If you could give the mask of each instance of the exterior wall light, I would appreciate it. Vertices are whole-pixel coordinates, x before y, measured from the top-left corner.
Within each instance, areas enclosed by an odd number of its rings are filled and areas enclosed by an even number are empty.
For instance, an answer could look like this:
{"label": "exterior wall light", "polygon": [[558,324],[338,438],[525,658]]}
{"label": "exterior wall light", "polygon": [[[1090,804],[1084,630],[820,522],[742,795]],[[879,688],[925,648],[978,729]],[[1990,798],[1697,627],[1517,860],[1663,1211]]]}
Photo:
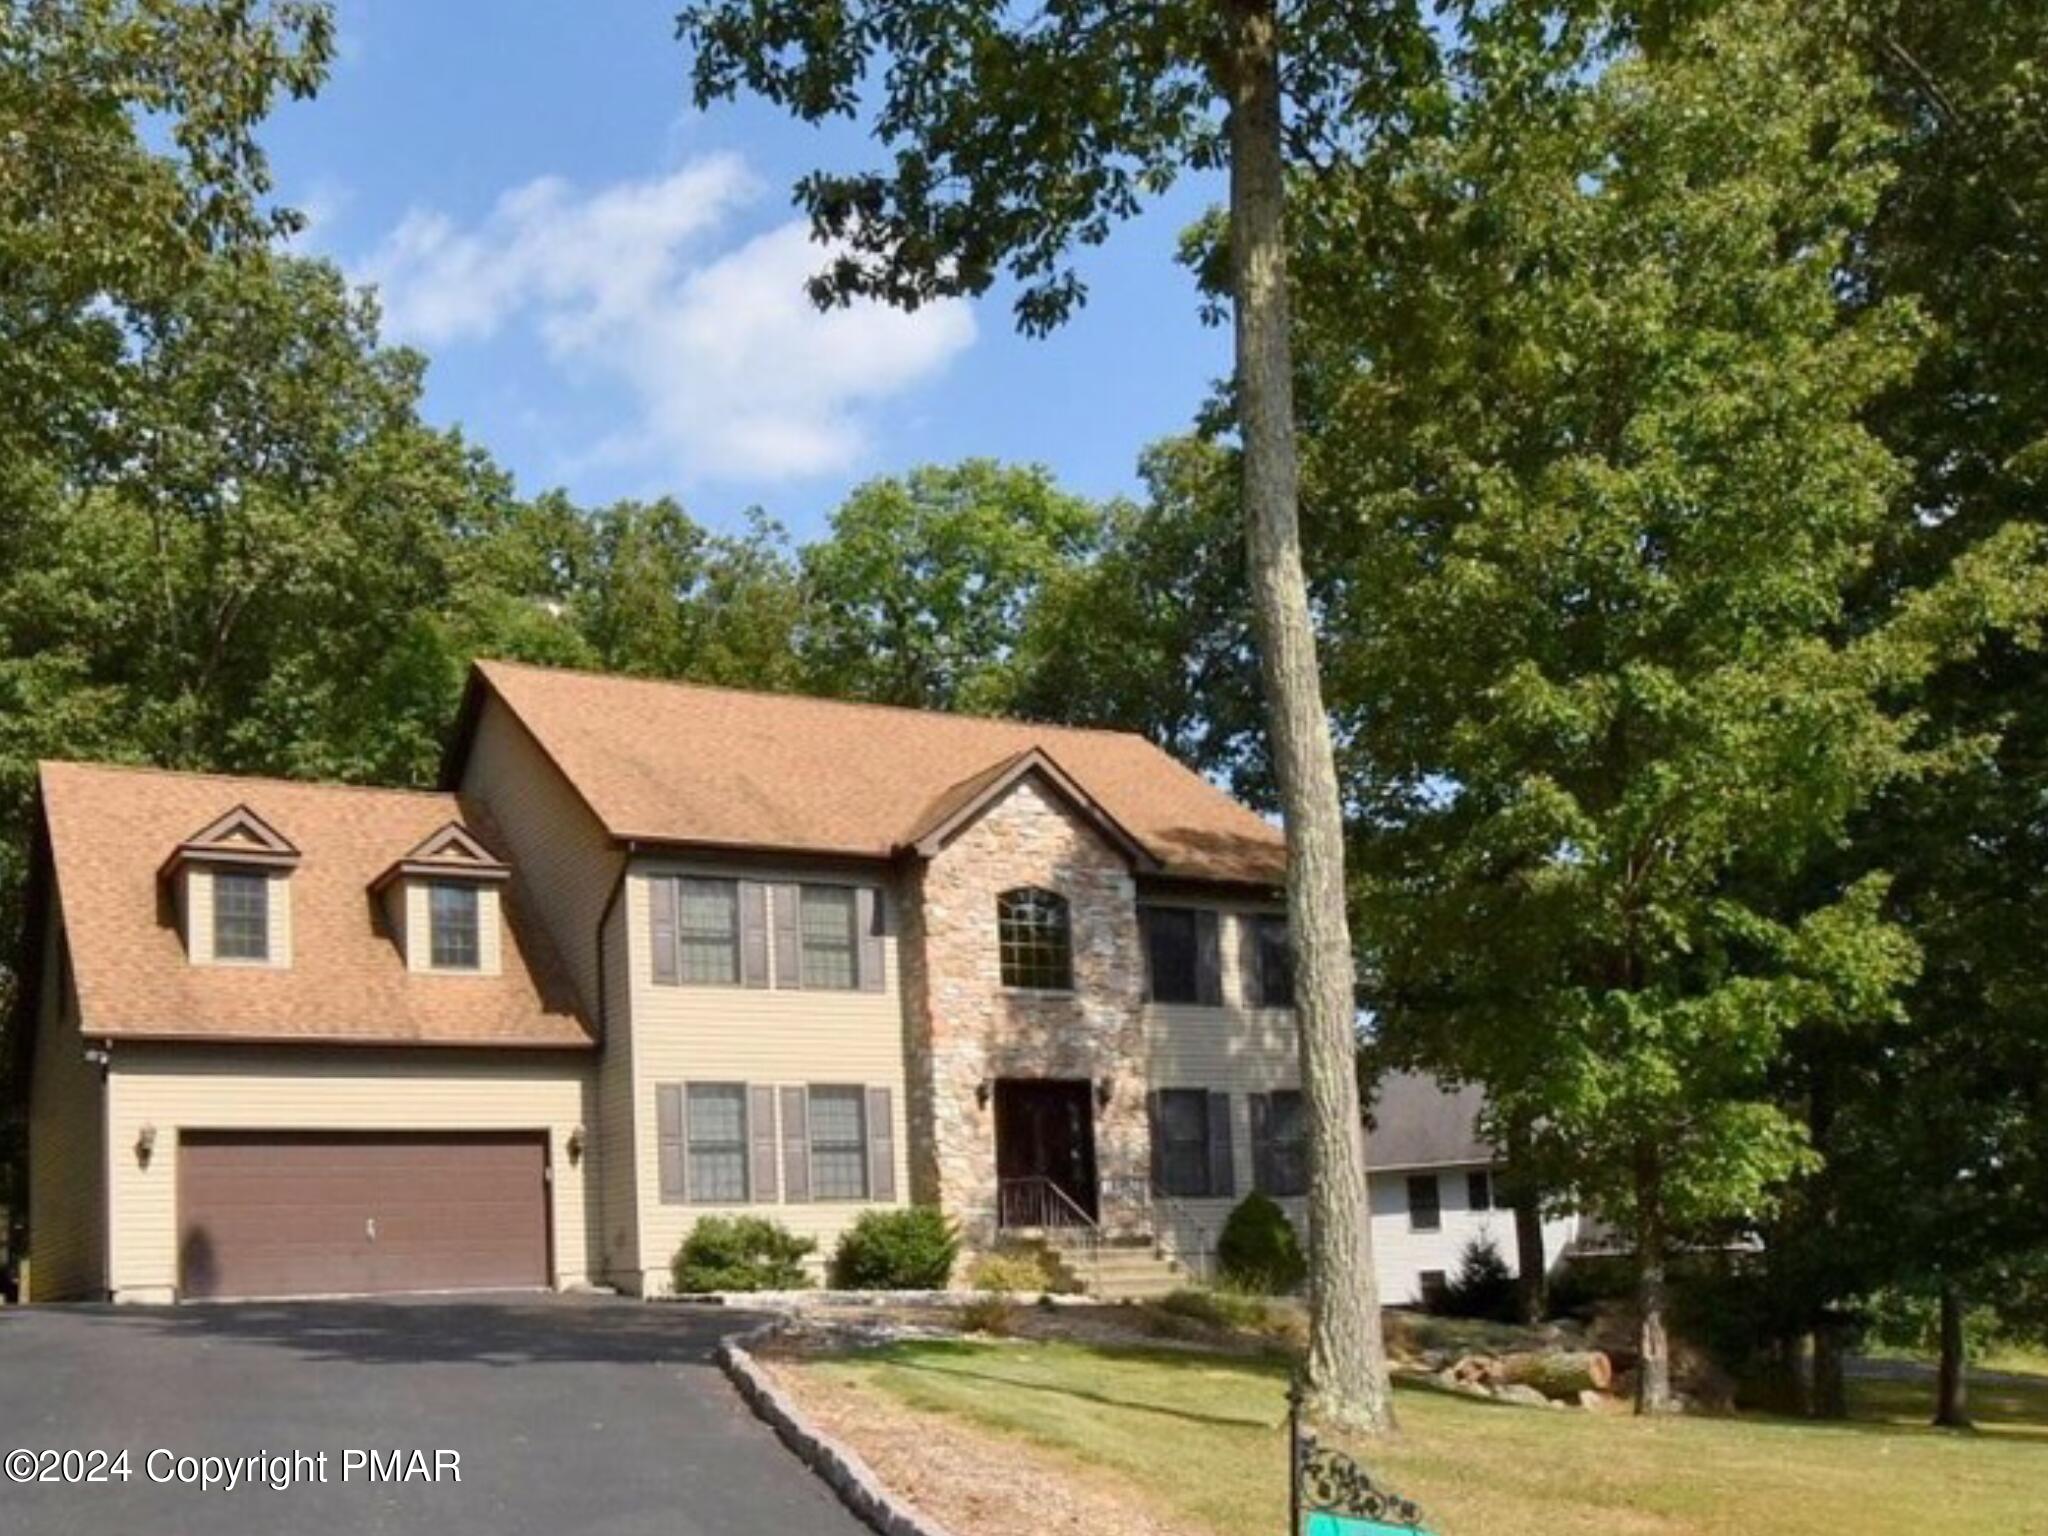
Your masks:
{"label": "exterior wall light", "polygon": [[153,1123],[146,1123],[138,1130],[135,1147],[138,1164],[146,1169],[152,1158],[157,1136],[157,1130]]}
{"label": "exterior wall light", "polygon": [[988,1108],[992,1095],[992,1083],[987,1079],[982,1079],[976,1086],[975,1095],[978,1108],[984,1110]]}
{"label": "exterior wall light", "polygon": [[1098,1111],[1107,1111],[1113,1099],[1113,1085],[1110,1079],[1104,1078],[1096,1081],[1094,1095]]}
{"label": "exterior wall light", "polygon": [[585,1134],[583,1126],[579,1125],[571,1130],[566,1141],[565,1148],[570,1164],[575,1166],[581,1163],[585,1145]]}

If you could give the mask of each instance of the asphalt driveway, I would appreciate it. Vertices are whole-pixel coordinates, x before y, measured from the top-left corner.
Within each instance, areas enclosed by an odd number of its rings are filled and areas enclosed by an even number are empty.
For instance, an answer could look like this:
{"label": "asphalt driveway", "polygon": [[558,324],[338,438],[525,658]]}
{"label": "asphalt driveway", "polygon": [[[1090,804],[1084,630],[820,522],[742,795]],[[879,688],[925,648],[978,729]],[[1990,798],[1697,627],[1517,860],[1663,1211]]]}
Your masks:
{"label": "asphalt driveway", "polygon": [[[0,1530],[15,1536],[98,1536],[116,1530],[160,1536],[322,1536],[329,1532],[463,1536],[857,1536],[860,1526],[742,1405],[709,1359],[718,1337],[746,1323],[725,1311],[595,1298],[539,1297],[223,1305],[160,1309],[94,1307],[0,1310],[0,1458],[18,1450],[128,1453],[128,1476],[95,1483],[17,1482],[18,1457],[0,1482]],[[234,1459],[287,1483],[205,1488],[185,1478],[224,1477]],[[96,1470],[77,1459],[55,1475]]]}

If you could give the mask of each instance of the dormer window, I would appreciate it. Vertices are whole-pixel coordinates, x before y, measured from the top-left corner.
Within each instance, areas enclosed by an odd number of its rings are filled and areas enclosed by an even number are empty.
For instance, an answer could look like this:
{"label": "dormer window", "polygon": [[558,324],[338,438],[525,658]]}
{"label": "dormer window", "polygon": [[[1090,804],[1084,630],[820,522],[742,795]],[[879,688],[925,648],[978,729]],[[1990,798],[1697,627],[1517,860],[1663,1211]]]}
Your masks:
{"label": "dormer window", "polygon": [[269,896],[271,881],[267,872],[222,868],[212,871],[213,955],[216,960],[267,963],[270,958]]}
{"label": "dormer window", "polygon": [[430,956],[432,967],[437,970],[477,970],[480,964],[480,909],[479,890],[475,885],[444,881],[429,883]]}
{"label": "dormer window", "polygon": [[193,964],[283,968],[290,964],[290,875],[301,855],[283,835],[247,805],[238,805],[180,843],[166,862],[162,875],[170,883],[189,959]]}
{"label": "dormer window", "polygon": [[457,975],[498,975],[501,970],[501,890],[510,872],[468,829],[451,822],[414,847],[378,877],[372,888],[382,899],[385,924],[412,972]]}

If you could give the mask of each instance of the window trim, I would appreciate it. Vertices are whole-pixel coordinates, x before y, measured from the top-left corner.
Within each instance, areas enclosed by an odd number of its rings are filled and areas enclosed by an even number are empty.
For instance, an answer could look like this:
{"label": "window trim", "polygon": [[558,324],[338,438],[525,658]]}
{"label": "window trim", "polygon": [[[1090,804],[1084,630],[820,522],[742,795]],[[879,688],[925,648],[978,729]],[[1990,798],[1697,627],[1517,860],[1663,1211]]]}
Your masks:
{"label": "window trim", "polygon": [[[1276,1199],[1303,1198],[1309,1193],[1309,1140],[1305,1091],[1300,1089],[1275,1089],[1266,1094],[1266,1156],[1262,1159],[1255,1159],[1254,1180],[1260,1191]],[[1297,1146],[1301,1176],[1298,1187],[1288,1188],[1278,1179],[1269,1180],[1274,1187],[1266,1188],[1260,1184],[1264,1176],[1274,1171],[1275,1155],[1282,1146]],[[1273,1133],[1276,1105],[1289,1098],[1298,1104],[1299,1137],[1285,1143]]]}
{"label": "window trim", "polygon": [[[675,924],[676,984],[680,986],[709,988],[741,986],[745,985],[743,945],[744,916],[742,910],[741,880],[734,876],[682,873],[668,877],[675,881]],[[731,961],[730,979],[707,979],[689,976],[685,962],[692,939],[684,920],[686,890],[693,884],[725,886],[731,893],[731,916],[729,946]],[[710,940],[707,933],[696,937],[695,942],[708,947]]]}
{"label": "window trim", "polygon": [[[1256,973],[1250,978],[1255,994],[1249,1006],[1262,1009],[1290,1010],[1294,1008],[1291,937],[1288,919],[1284,914],[1257,912],[1244,915],[1243,920],[1253,926],[1252,951]],[[1287,953],[1287,984],[1277,1001],[1274,997],[1267,966],[1266,931],[1275,927],[1279,928],[1281,944]]]}
{"label": "window trim", "polygon": [[[1409,1174],[1406,1179],[1406,1198],[1409,1232],[1414,1233],[1435,1233],[1443,1231],[1443,1212],[1441,1182],[1438,1172],[1423,1174]],[[1427,1203],[1432,1215],[1428,1225],[1419,1221],[1418,1204],[1415,1197],[1417,1189],[1426,1185],[1432,1191],[1431,1198]]]}
{"label": "window trim", "polygon": [[[820,1204],[865,1204],[873,1202],[873,1184],[869,1150],[870,1135],[867,1085],[846,1082],[805,1083],[806,1136],[805,1149],[809,1202]],[[860,1171],[860,1191],[857,1195],[821,1194],[817,1169],[818,1135],[817,1096],[821,1090],[850,1095],[854,1101],[858,1118],[858,1138],[853,1144],[833,1143],[827,1150],[844,1152],[850,1147],[857,1154]]]}
{"label": "window trim", "polygon": [[[753,1204],[752,1149],[748,1082],[733,1080],[686,1080],[682,1085],[683,1134],[682,1138],[684,1203],[696,1206],[732,1208]],[[693,1097],[698,1090],[728,1090],[736,1096],[738,1107],[738,1136],[736,1142],[729,1144],[723,1141],[707,1144],[719,1151],[735,1149],[739,1157],[741,1192],[737,1198],[707,1198],[697,1192],[697,1182],[692,1175],[698,1117],[692,1111]]]}
{"label": "window trim", "polygon": [[[997,942],[999,983],[1005,992],[1054,996],[1071,995],[1075,990],[1072,904],[1064,894],[1044,886],[1024,885],[1003,890],[997,893]],[[1056,932],[1058,956],[1064,971],[1064,983],[1046,985],[1010,980],[1009,973],[1012,951],[1027,947],[1021,942],[1013,944],[1006,931],[1007,925],[1023,921],[1005,910],[1014,897],[1048,905],[1057,916]],[[1052,931],[1052,924],[1033,924],[1041,932]]]}
{"label": "window trim", "polygon": [[[1161,1137],[1159,1161],[1159,1193],[1170,1199],[1194,1200],[1215,1198],[1216,1171],[1211,1154],[1212,1127],[1210,1119],[1214,1096],[1210,1090],[1198,1088],[1161,1088],[1156,1090],[1158,1101],[1156,1134]],[[1170,1149],[1176,1145],[1187,1145],[1185,1141],[1176,1143],[1165,1137],[1170,1118],[1167,1109],[1168,1098],[1177,1096],[1191,1097],[1200,1103],[1200,1131],[1194,1142],[1200,1154],[1202,1170],[1201,1188],[1197,1190],[1177,1190],[1172,1187]]]}
{"label": "window trim", "polygon": [[[473,882],[443,878],[424,881],[427,910],[427,968],[436,973],[475,975],[483,972],[483,942],[484,906],[482,890]],[[467,964],[445,961],[440,957],[440,933],[436,909],[437,898],[444,893],[466,895],[472,960]]]}
{"label": "window trim", "polygon": [[[1139,907],[1145,969],[1146,1002],[1174,1007],[1202,1006],[1202,943],[1200,908],[1169,903],[1145,903]],[[1165,997],[1160,994],[1153,946],[1155,923],[1162,913],[1186,918],[1188,925],[1188,991],[1186,996]]]}
{"label": "window trim", "polygon": [[[267,871],[247,868],[218,867],[207,872],[209,881],[210,959],[212,963],[228,966],[266,967],[275,964],[276,952],[275,894],[272,890],[273,878]],[[262,952],[258,954],[232,954],[223,952],[221,886],[224,881],[249,881],[261,894],[262,914]]]}
{"label": "window trim", "polygon": [[[832,992],[862,990],[859,886],[841,881],[804,881],[798,883],[796,923],[798,990]],[[811,948],[809,932],[804,921],[805,907],[813,891],[844,893],[847,909],[846,949],[848,981],[843,985],[814,982],[806,967]]]}

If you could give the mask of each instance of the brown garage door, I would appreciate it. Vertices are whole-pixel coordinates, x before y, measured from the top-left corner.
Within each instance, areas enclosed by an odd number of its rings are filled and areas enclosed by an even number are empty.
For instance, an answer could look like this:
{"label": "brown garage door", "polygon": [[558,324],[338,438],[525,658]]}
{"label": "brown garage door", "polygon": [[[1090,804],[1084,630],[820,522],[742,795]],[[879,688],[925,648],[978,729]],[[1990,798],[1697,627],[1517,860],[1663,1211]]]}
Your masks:
{"label": "brown garage door", "polygon": [[180,1136],[178,1185],[181,1295],[198,1298],[381,1293],[424,1290],[540,1287],[549,1283],[545,1140],[541,1134],[186,1132]]}

